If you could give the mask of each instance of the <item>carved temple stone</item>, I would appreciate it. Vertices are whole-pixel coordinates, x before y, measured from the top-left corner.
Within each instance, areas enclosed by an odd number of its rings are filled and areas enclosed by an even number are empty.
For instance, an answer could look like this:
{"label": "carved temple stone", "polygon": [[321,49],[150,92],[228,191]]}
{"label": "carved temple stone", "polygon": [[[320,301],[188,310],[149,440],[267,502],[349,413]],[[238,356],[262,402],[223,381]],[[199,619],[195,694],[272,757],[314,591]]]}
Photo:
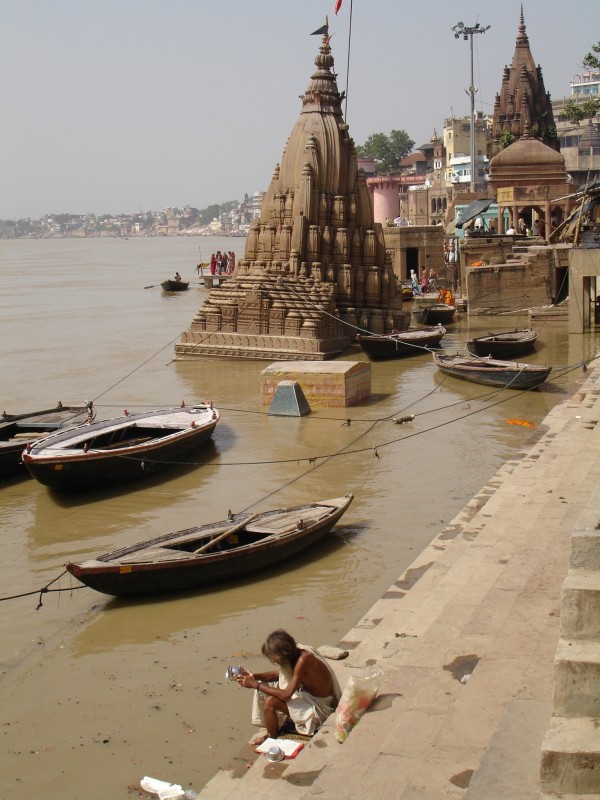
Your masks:
{"label": "carved temple stone", "polygon": [[306,93],[302,97],[302,108],[264,198],[260,217],[251,227],[246,242],[245,256],[236,266],[232,279],[212,290],[175,347],[177,358],[216,356],[234,358],[324,360],[343,352],[356,337],[356,325],[378,334],[406,327],[390,257],[386,252],[382,226],[374,222],[373,207],[363,171],[358,169],[356,150],[343,117],[328,34],[324,33]]}
{"label": "carved temple stone", "polygon": [[492,126],[492,157],[500,152],[502,148],[524,136],[525,131],[556,151],[561,151],[555,125],[550,95],[545,89],[541,66],[536,66],[531,52],[524,17],[522,5],[518,31],[511,67],[505,65],[500,92],[496,94]]}

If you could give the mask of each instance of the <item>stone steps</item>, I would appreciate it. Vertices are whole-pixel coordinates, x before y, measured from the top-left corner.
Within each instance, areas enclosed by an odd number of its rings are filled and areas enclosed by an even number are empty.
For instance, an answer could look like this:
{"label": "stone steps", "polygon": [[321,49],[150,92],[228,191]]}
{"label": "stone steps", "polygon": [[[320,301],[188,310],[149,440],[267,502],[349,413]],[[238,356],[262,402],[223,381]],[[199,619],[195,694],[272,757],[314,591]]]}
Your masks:
{"label": "stone steps", "polygon": [[542,747],[541,776],[542,790],[554,797],[570,793],[578,797],[600,793],[600,729],[597,719],[553,717]]}
{"label": "stone steps", "polygon": [[[555,715],[565,717],[600,717],[600,642],[585,640],[570,640],[562,638],[558,646],[555,661],[555,682],[554,711]],[[598,743],[600,748],[600,738]]]}
{"label": "stone steps", "polygon": [[[593,438],[595,451],[599,451],[596,430],[583,429],[580,419],[584,406],[595,410],[595,401],[584,392],[551,412],[546,419],[549,431],[519,458],[509,461],[344,637],[338,645],[350,651],[346,662],[332,662],[343,687],[350,673],[371,664],[383,668],[384,678],[378,698],[342,746],[335,740],[335,716],[331,717],[296,759],[275,764],[241,753],[235,769],[219,773],[200,793],[201,800],[229,800],[242,794],[246,800],[293,800],[317,796],[353,800],[383,796],[400,799],[449,797],[489,800],[505,797],[536,800],[540,795],[540,754],[544,743],[545,790],[550,792],[561,765],[571,770],[577,762],[574,744],[586,746],[584,762],[597,765],[590,737],[598,730],[584,720],[552,719],[555,656],[560,637],[558,588],[565,580],[570,554],[570,536],[597,482],[596,459],[583,457]],[[572,682],[571,666],[582,673],[593,668],[595,655],[585,642],[575,642],[564,659],[565,683]],[[581,779],[571,778],[573,787],[584,785],[585,768],[580,766]],[[581,539],[579,559],[592,544]],[[582,591],[583,570],[572,591]],[[569,429],[569,438],[559,445],[560,432]],[[567,785],[560,791],[581,791]]]}
{"label": "stone steps", "polygon": [[600,493],[596,490],[588,507],[580,517],[571,539],[570,569],[563,585],[561,600],[561,636],[555,656],[554,706],[552,720],[543,743],[540,774],[543,790],[563,798],[568,791],[572,797],[591,796],[600,797],[600,532],[597,527],[600,513]]}

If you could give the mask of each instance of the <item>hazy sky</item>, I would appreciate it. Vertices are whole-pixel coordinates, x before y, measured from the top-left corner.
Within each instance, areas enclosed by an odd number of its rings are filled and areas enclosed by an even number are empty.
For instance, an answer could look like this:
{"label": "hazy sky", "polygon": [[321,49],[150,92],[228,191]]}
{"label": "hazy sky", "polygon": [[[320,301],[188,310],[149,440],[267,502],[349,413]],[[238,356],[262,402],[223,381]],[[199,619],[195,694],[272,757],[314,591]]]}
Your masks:
{"label": "hazy sky", "polygon": [[[337,17],[331,0],[0,0],[0,218],[39,217],[46,213],[128,213],[189,205],[200,208],[266,189],[300,109],[321,39],[311,34],[328,16],[340,92],[346,88],[350,0],[345,0]],[[450,27],[457,23],[491,25],[490,31],[474,37],[474,67],[478,109],[491,113],[504,66],[512,60],[521,4],[512,0],[500,3],[387,0],[353,0],[347,118],[354,141],[361,145],[371,133],[405,129],[417,145],[430,139],[434,129],[442,133],[444,117],[469,115],[470,42],[455,39]],[[546,88],[555,99],[569,94],[571,76],[581,70],[581,59],[600,38],[600,6],[597,0],[582,0],[567,6],[554,0],[525,0],[524,11],[533,58],[542,66]]]}

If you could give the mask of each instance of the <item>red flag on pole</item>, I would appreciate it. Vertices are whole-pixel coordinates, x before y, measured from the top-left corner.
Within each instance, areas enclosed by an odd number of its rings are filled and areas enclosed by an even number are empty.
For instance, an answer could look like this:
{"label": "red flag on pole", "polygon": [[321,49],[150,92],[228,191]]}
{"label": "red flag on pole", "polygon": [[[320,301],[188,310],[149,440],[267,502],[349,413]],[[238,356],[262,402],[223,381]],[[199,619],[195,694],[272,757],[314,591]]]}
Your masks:
{"label": "red flag on pole", "polygon": [[342,4],[342,0],[336,0],[334,7],[334,11],[337,16]]}

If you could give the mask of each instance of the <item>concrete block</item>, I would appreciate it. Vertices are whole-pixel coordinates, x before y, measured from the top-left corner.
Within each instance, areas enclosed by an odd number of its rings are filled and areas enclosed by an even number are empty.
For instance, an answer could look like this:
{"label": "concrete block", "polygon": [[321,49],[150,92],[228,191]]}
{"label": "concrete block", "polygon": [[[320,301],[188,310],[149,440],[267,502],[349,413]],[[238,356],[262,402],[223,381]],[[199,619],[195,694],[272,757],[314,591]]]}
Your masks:
{"label": "concrete block", "polygon": [[575,568],[600,571],[600,531],[595,529],[593,530],[580,530],[574,531],[571,540],[571,566]]}
{"label": "concrete block", "polygon": [[595,641],[561,639],[557,648],[555,662],[554,714],[563,717],[600,717],[600,642]]}
{"label": "concrete block", "polygon": [[597,719],[589,718],[568,718],[554,716],[551,721],[542,746],[540,775],[542,792],[549,794],[592,794],[598,792],[600,781],[600,730]]}
{"label": "concrete block", "polygon": [[275,362],[261,372],[261,394],[263,404],[271,403],[278,385],[283,381],[293,381],[298,383],[311,406],[334,407],[344,407],[356,405],[371,397],[371,366],[369,362],[336,361],[332,362],[297,361]]}
{"label": "concrete block", "polygon": [[561,597],[561,631],[563,636],[571,639],[575,638],[600,640],[600,571],[589,571],[581,569],[570,569],[563,585]]}

